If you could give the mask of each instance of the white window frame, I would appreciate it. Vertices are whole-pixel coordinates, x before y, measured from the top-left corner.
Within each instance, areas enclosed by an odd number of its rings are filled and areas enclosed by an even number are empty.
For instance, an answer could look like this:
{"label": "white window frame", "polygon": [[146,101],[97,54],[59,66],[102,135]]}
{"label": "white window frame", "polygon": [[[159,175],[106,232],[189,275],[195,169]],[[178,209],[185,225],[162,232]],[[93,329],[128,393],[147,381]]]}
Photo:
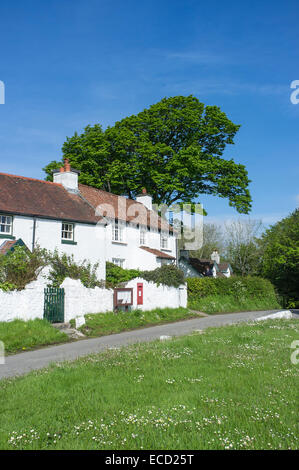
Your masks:
{"label": "white window frame", "polygon": [[140,228],[140,238],[139,242],[140,240],[140,245],[146,245],[146,236],[147,232],[144,228]]}
{"label": "white window frame", "polygon": [[[62,222],[61,229],[61,240],[66,241],[74,241],[74,223],[64,222]],[[70,238],[69,236],[65,236],[66,234],[70,234]],[[71,226],[71,230],[70,228]]]}
{"label": "white window frame", "polygon": [[162,233],[160,235],[160,245],[161,249],[168,250],[168,236],[166,234]]}
{"label": "white window frame", "polygon": [[124,224],[117,222],[119,221],[114,221],[114,222],[112,226],[112,241],[117,242],[124,242]]}
{"label": "white window frame", "polygon": [[119,258],[112,258],[112,263],[119,267],[124,268],[125,259]]}
{"label": "white window frame", "polygon": [[[9,215],[1,214],[0,215],[0,234],[3,235],[7,235],[11,236],[12,235],[13,217]],[[9,219],[9,223],[8,221]],[[8,231],[7,229],[8,227]]]}

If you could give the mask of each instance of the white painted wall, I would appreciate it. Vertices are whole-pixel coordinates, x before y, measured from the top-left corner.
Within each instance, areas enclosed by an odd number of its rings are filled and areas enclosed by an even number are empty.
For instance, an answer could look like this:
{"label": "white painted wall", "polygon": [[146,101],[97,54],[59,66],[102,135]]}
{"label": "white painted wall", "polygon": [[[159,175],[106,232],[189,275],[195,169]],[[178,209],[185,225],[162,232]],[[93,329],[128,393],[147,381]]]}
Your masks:
{"label": "white painted wall", "polygon": [[[21,291],[4,292],[0,290],[0,322],[5,322],[17,319],[28,320],[38,318],[43,318],[44,304],[44,289],[47,284],[47,280],[42,272],[37,280],[27,285],[25,289]],[[91,289],[84,287],[80,281],[67,278],[61,285],[65,290],[65,322],[89,313],[96,313],[113,311],[113,290],[98,288]],[[133,287],[133,309],[150,310],[157,308],[168,308],[187,307],[187,286],[183,285],[178,288],[163,286],[158,286],[141,278],[137,278],[127,283],[126,287]],[[137,283],[143,283],[143,305],[137,305]]]}
{"label": "white painted wall", "polygon": [[[170,308],[187,307],[187,285],[182,285],[178,288],[170,287],[163,285],[157,286],[154,282],[149,282],[141,278],[137,278],[130,281],[126,284],[126,287],[133,287],[133,308],[143,310],[151,310],[155,308]],[[137,283],[143,283],[143,305],[137,305]]]}
{"label": "white painted wall", "polygon": [[17,291],[5,292],[0,289],[0,322],[4,322],[11,321],[15,319],[21,319],[25,321],[31,320],[37,318],[43,318],[44,300],[44,292],[45,282],[40,279],[36,280],[27,285],[25,289],[21,291]]}
{"label": "white painted wall", "polygon": [[[38,245],[51,251],[57,250],[61,253],[65,253],[69,255],[73,254],[76,262],[81,262],[85,259],[93,264],[100,263],[97,274],[99,279],[105,279],[106,275],[105,262],[105,227],[102,225],[95,225],[80,223],[74,223],[74,240],[77,245],[63,244],[61,238],[61,231],[62,221],[48,219],[36,218],[35,246]],[[21,238],[30,250],[32,249],[33,229],[34,218],[22,216],[13,216],[13,236],[17,239]],[[6,240],[1,238],[1,242]]]}
{"label": "white painted wall", "polygon": [[[140,229],[135,225],[127,225],[124,227],[123,238],[123,242],[116,242],[112,241],[112,236],[113,224],[109,223],[106,228],[106,245],[105,243],[107,261],[112,261],[113,258],[125,259],[124,268],[131,269],[152,270],[161,266],[161,260],[154,255],[140,248]],[[142,245],[152,248],[157,249],[171,256],[176,257],[176,241],[175,236],[169,234],[168,243],[168,250],[162,250],[160,246],[160,233],[156,229],[146,230],[146,236],[145,243]]]}
{"label": "white painted wall", "polygon": [[65,289],[65,323],[73,319],[88,313],[104,313],[109,311],[113,311],[113,290],[96,287],[93,289],[87,288],[82,284],[80,280],[75,280],[68,278],[62,283],[61,287]]}
{"label": "white painted wall", "polygon": [[[106,226],[78,223],[74,223],[74,240],[77,245],[66,244],[62,243],[61,236],[61,229],[62,221],[40,218],[36,218],[35,246],[38,245],[51,251],[57,249],[60,253],[73,254],[76,262],[81,262],[85,259],[91,262],[92,264],[99,263],[98,274],[98,279],[105,279],[106,274],[105,269],[106,260],[111,262],[113,258],[120,258],[125,260],[124,264],[124,268],[131,269],[152,270],[161,266],[161,259],[150,253],[140,248],[140,229],[135,225],[126,225],[124,228],[124,242],[116,242],[112,241],[112,225],[111,223]],[[13,236],[17,239],[21,238],[31,251],[32,248],[34,219],[32,217],[18,216],[13,216]],[[167,250],[162,250],[160,246],[160,233],[156,229],[146,230],[146,237],[144,245],[153,248],[157,249],[176,258],[176,241],[175,236],[169,234]],[[4,242],[6,238],[1,238],[0,242]]]}

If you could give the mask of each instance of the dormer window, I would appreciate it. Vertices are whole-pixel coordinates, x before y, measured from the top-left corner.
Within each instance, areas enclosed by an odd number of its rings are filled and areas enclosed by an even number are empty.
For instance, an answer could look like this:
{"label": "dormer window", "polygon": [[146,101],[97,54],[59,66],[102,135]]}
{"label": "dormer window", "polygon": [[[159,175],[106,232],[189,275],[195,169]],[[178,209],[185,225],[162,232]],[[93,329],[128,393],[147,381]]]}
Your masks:
{"label": "dormer window", "polygon": [[0,234],[3,235],[12,235],[12,216],[0,215]]}

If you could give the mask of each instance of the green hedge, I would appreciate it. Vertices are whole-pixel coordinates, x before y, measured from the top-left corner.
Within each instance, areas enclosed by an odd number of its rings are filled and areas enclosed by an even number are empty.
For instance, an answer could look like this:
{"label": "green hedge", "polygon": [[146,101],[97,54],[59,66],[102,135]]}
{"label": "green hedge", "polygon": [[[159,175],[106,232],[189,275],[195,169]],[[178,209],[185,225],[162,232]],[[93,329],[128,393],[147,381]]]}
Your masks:
{"label": "green hedge", "polygon": [[272,298],[277,301],[274,287],[269,280],[258,277],[250,277],[252,276],[245,277],[234,276],[227,278],[187,278],[188,294],[188,298],[190,301],[194,301],[213,295],[231,295],[237,299],[244,298],[261,298],[265,297]]}
{"label": "green hedge", "polygon": [[130,281],[130,280],[135,278],[140,277],[150,282],[150,281],[156,283],[158,286],[159,284],[176,287],[186,282],[185,281],[183,272],[174,265],[164,265],[154,270],[150,271],[144,271],[132,269],[124,269],[115,265],[110,262],[106,262],[106,287],[115,287],[121,283]]}

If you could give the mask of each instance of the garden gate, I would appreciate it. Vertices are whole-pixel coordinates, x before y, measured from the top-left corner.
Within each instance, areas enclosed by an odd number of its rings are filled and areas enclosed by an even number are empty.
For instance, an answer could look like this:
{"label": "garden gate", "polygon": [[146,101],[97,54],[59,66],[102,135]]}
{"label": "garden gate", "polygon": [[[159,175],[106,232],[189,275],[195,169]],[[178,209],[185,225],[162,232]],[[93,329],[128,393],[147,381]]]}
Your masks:
{"label": "garden gate", "polygon": [[48,320],[49,322],[54,323],[64,323],[64,288],[44,288],[44,318]]}

